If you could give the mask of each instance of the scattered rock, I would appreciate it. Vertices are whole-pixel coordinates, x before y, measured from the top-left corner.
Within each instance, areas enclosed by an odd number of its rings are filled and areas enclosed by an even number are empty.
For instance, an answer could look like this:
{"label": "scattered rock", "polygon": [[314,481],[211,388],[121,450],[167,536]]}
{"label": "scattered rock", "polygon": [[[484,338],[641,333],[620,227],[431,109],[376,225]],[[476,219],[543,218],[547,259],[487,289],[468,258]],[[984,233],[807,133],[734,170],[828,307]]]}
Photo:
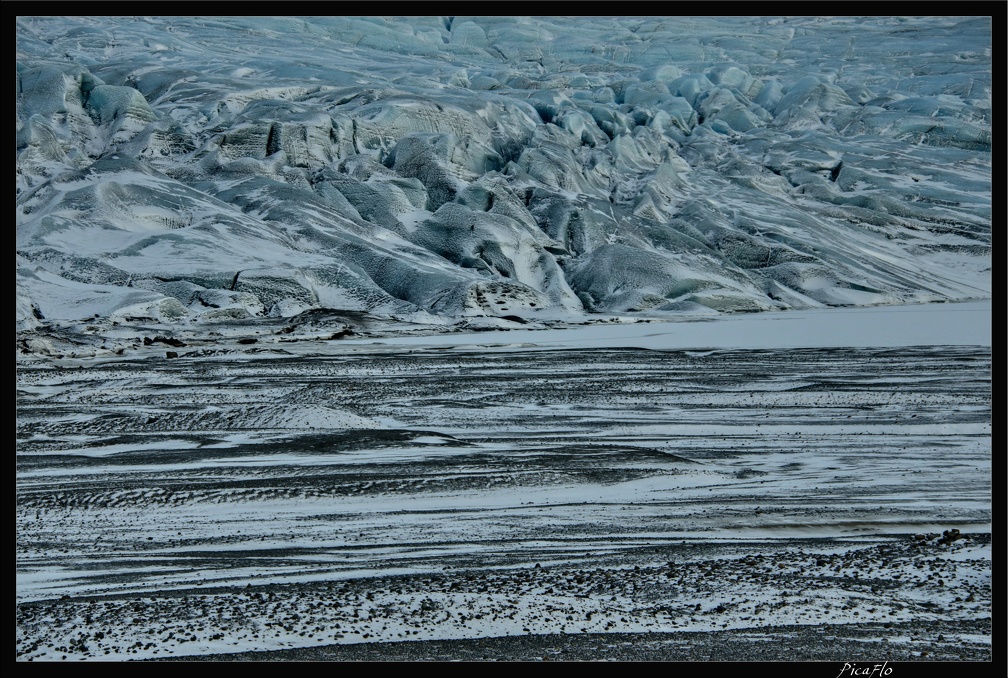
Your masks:
{"label": "scattered rock", "polygon": [[938,539],[938,544],[949,544],[963,537],[958,529],[952,528],[954,529],[946,530],[944,531],[942,537]]}

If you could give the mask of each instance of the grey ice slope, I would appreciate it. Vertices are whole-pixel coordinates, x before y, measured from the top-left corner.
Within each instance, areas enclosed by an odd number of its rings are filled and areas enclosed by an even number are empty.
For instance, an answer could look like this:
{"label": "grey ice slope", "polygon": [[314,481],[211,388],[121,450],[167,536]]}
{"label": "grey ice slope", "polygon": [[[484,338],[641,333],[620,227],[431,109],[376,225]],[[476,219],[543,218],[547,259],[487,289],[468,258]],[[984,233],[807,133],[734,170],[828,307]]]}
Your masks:
{"label": "grey ice slope", "polygon": [[567,316],[590,312],[713,312],[991,297],[991,22],[989,18],[438,18],[388,19],[21,17],[16,29],[17,319],[19,327],[93,317],[208,321],[291,315],[319,306],[411,317],[484,315]]}

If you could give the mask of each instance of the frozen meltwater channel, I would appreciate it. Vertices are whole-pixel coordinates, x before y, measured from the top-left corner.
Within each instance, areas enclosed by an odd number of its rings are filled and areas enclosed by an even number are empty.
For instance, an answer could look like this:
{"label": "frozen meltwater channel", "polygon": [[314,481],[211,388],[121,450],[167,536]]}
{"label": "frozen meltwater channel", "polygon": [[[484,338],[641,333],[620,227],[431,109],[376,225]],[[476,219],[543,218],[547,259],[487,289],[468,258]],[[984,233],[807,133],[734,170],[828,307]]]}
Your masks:
{"label": "frozen meltwater channel", "polygon": [[[17,544],[18,653],[35,659],[164,657],[335,646],[357,652],[375,642],[578,635],[599,654],[616,632],[694,633],[701,646],[707,633],[790,634],[828,622],[835,633],[890,639],[895,656],[985,657],[990,654],[992,474],[989,307],[945,304],[916,308],[747,317],[691,323],[606,325],[561,333],[501,333],[521,341],[500,344],[490,333],[332,344],[312,355],[191,353],[172,360],[26,362],[18,369]],[[859,340],[855,346],[772,348],[759,339],[759,325],[834,327],[840,315]],[[707,340],[652,351],[635,345],[682,329],[706,334]],[[942,343],[892,344],[893,318],[898,326]],[[718,348],[728,331],[740,327],[754,344],[745,349]],[[837,658],[841,645],[824,644],[813,656]]]}
{"label": "frozen meltwater channel", "polygon": [[[633,319],[613,318],[584,327],[549,330],[484,331],[479,334],[386,338],[379,343],[394,347],[421,346],[546,348],[553,349],[628,347],[658,350],[705,349],[773,349],[796,348],[946,346],[992,346],[992,305],[987,301],[941,305],[931,304],[750,314],[684,322],[637,322]],[[347,345],[368,345],[376,342],[347,340]]]}

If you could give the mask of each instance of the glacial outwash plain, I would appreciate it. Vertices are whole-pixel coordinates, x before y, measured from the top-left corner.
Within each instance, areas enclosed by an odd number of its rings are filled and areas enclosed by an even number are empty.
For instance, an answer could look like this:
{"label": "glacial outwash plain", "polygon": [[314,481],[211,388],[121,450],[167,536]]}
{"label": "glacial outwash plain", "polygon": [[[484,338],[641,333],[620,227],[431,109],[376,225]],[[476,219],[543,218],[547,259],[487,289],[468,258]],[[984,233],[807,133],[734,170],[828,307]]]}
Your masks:
{"label": "glacial outwash plain", "polygon": [[110,17],[16,17],[16,661],[992,661],[992,17]]}

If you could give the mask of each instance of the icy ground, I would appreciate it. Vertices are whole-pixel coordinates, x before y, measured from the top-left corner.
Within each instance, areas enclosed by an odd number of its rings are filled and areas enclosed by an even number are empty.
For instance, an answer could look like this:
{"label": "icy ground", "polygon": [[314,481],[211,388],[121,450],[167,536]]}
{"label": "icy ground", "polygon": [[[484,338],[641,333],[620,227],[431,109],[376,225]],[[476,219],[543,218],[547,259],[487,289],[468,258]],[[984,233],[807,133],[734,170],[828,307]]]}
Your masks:
{"label": "icy ground", "polygon": [[550,656],[561,637],[584,658],[616,657],[627,642],[651,658],[746,658],[718,653],[735,637],[762,658],[848,659],[857,643],[889,657],[990,660],[992,649],[992,214],[992,23],[990,17],[244,18],[21,16],[16,21],[16,656],[21,661],[242,656],[246,651],[317,652],[319,656]]}
{"label": "icy ground", "polygon": [[334,308],[424,323],[462,318],[507,317],[536,321],[605,314],[705,314],[990,298],[991,291],[991,207],[992,25],[990,17],[604,18],[422,17],[418,18],[64,17],[18,17],[16,25],[16,317],[19,330],[93,320],[99,334],[113,323],[160,321],[207,328],[222,320],[293,317],[313,309]]}
{"label": "icy ground", "polygon": [[[936,305],[749,315],[702,322],[588,325],[577,329],[505,332],[522,340],[505,344],[490,333],[280,342],[285,333],[244,345],[223,337],[217,347],[181,345],[174,360],[159,343],[114,359],[21,357],[17,373],[17,653],[20,660],[156,658],[336,646],[354,650],[382,642],[488,639],[466,650],[493,659],[501,638],[544,638],[530,656],[567,648],[554,634],[577,634],[582,659],[617,656],[625,633],[702,634],[635,637],[635,648],[664,647],[660,658],[711,657],[708,632],[737,633],[766,658],[850,659],[850,646],[830,637],[885,644],[887,657],[990,659],[992,599],[992,417],[990,304]],[[785,348],[771,348],[764,328],[777,326]],[[409,645],[404,656],[430,657],[422,647]],[[830,344],[839,316],[847,334]],[[810,656],[807,635],[818,639]]]}

